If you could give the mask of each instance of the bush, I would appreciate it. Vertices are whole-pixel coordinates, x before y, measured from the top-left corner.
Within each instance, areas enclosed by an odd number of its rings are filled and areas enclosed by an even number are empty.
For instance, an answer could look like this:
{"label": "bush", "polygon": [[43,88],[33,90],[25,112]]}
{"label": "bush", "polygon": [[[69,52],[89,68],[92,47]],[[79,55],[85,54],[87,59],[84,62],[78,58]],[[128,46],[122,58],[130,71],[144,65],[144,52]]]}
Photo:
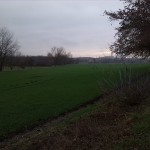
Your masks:
{"label": "bush", "polygon": [[[141,72],[137,74],[132,70],[126,66],[121,71],[120,69],[119,76],[120,76],[119,81],[119,86],[117,86],[115,82],[111,80],[106,80],[104,79],[102,84],[103,84],[107,87],[114,87],[113,91],[112,92],[112,96],[115,100],[113,101],[120,106],[133,106],[141,104],[141,102],[145,100],[148,96],[150,92],[150,80],[149,73],[147,70],[147,74],[145,74]],[[102,92],[108,93],[111,91],[106,91],[106,90]],[[102,89],[100,86],[100,90],[102,91]]]}
{"label": "bush", "polygon": [[133,106],[141,104],[149,95],[150,91],[150,77],[147,75],[138,79],[136,80],[138,81],[127,82],[123,85],[122,85],[120,90],[118,90],[115,94],[118,101],[121,105],[126,106],[124,105],[129,106]]}

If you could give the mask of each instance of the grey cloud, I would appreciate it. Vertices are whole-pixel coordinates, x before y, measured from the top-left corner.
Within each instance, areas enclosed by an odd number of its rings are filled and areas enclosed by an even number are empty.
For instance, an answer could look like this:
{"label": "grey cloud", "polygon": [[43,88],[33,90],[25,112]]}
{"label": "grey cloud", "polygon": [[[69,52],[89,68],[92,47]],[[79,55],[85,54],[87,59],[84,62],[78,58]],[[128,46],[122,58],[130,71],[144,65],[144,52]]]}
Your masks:
{"label": "grey cloud", "polygon": [[0,24],[1,26],[5,25],[13,32],[20,42],[21,46],[21,50],[24,54],[39,55],[46,55],[47,51],[53,46],[63,46],[68,49],[73,53],[80,52],[87,54],[86,49],[89,55],[90,49],[92,54],[92,50],[102,50],[108,48],[108,44],[114,40],[113,37],[115,32],[113,27],[110,24],[107,17],[103,15],[104,10],[116,10],[122,7],[122,3],[118,1],[113,0],[85,1],[66,1],[62,0],[56,1],[37,1],[33,0],[29,1],[15,1],[0,1]]}

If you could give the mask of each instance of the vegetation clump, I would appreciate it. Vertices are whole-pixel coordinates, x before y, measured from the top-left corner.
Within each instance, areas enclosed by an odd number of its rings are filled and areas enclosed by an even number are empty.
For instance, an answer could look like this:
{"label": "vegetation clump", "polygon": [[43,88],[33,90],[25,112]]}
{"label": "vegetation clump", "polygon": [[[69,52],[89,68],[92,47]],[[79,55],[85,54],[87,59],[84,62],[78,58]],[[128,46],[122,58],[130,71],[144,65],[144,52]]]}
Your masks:
{"label": "vegetation clump", "polygon": [[150,79],[149,77],[145,77],[144,81],[143,79],[138,79],[140,80],[133,83],[128,84],[119,91],[116,92],[116,96],[118,100],[120,103],[121,104],[125,106],[131,106],[140,105],[143,101],[144,100],[147,98],[150,92]]}

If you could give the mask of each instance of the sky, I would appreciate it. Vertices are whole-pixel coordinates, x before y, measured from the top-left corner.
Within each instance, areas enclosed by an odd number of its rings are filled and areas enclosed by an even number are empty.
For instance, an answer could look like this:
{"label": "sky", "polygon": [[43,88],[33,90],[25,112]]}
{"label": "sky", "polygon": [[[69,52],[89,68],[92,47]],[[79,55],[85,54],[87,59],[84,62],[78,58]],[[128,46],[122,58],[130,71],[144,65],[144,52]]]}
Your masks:
{"label": "sky", "polygon": [[21,53],[25,55],[47,55],[51,48],[55,46],[60,47],[64,47],[67,52],[71,52],[74,57],[94,57],[105,56],[110,55],[109,46],[115,39],[114,36],[116,32],[115,29],[119,24],[115,23],[111,24],[107,16],[103,14],[105,10],[111,11],[115,11],[123,7],[123,3],[118,0],[0,0],[0,27],[5,26],[12,32],[19,43]]}

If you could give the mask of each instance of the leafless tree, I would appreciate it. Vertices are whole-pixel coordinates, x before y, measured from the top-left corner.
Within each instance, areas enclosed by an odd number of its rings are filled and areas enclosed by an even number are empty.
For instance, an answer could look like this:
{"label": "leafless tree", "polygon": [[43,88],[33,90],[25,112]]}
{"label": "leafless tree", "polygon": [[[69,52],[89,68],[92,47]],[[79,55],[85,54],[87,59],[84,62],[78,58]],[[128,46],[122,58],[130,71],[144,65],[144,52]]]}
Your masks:
{"label": "leafless tree", "polygon": [[65,49],[62,47],[55,47],[51,48],[51,53],[50,51],[47,55],[52,61],[53,59],[53,64],[56,65],[60,65],[67,64],[71,61],[70,60],[72,57],[71,53],[67,53]]}
{"label": "leafless tree", "polygon": [[5,63],[6,58],[9,56],[10,56],[14,55],[19,48],[19,46],[17,42],[17,40],[16,42],[13,35],[7,28],[3,27],[1,28],[0,29],[0,71],[2,71]]}

